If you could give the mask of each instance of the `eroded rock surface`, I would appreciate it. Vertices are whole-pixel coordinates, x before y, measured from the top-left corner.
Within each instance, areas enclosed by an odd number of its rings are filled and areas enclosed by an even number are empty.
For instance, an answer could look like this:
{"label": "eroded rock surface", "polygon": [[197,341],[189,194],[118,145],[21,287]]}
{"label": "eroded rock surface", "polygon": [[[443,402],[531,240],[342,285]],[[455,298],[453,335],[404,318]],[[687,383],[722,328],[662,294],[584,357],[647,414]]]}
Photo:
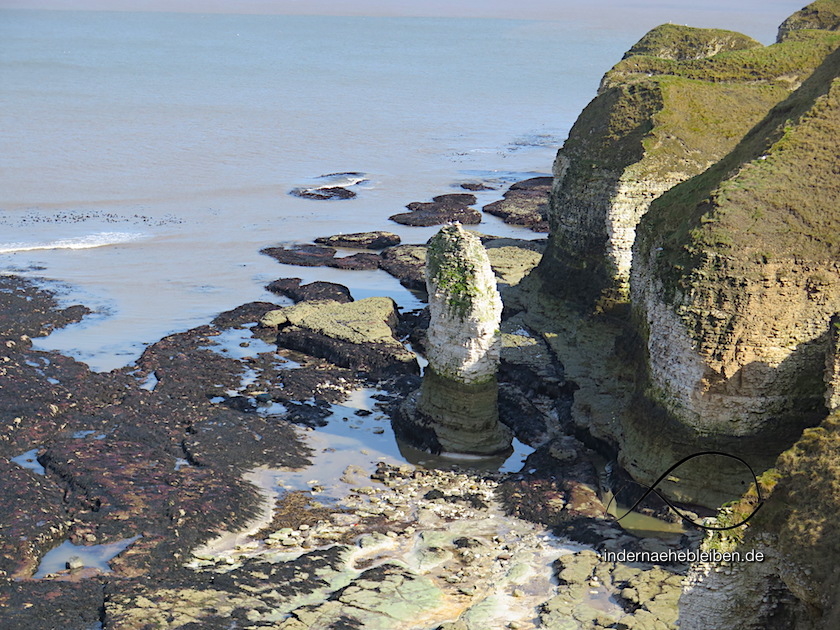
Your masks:
{"label": "eroded rock surface", "polygon": [[505,223],[527,227],[536,232],[549,232],[548,217],[549,194],[553,183],[552,177],[536,177],[513,184],[500,200],[491,203],[483,207],[484,212],[501,218]]}
{"label": "eroded rock surface", "polygon": [[368,298],[350,303],[342,303],[331,301],[302,302],[293,306],[268,312],[260,321],[262,328],[277,329],[277,343],[282,346],[325,358],[340,366],[364,371],[376,375],[394,372],[419,372],[415,355],[404,347],[394,336],[397,319],[396,304],[389,298]]}
{"label": "eroded rock surface", "polygon": [[480,240],[457,225],[443,227],[429,242],[426,265],[427,290],[429,297],[430,322],[425,341],[426,357],[429,363],[425,370],[420,392],[409,399],[403,409],[403,418],[394,425],[402,438],[423,448],[440,451],[491,455],[510,448],[510,434],[499,422],[497,373],[501,346],[500,326],[502,305],[488,256]]}
{"label": "eroded rock surface", "polygon": [[[840,193],[836,170],[836,147],[840,141],[840,51],[834,51],[804,84],[759,124],[728,157],[698,177],[674,189],[655,202],[641,224],[637,241],[632,284],[633,302],[643,336],[650,380],[636,407],[642,414],[628,414],[625,429],[626,461],[643,456],[627,468],[641,480],[650,481],[663,470],[665,461],[676,461],[702,444],[740,453],[761,471],[771,466],[777,454],[791,445],[804,427],[818,423],[825,414],[825,357],[829,351],[830,321],[840,303],[840,218],[835,201]],[[695,471],[694,486],[722,494],[726,486],[733,487],[730,471]],[[668,436],[655,447],[656,435]]]}

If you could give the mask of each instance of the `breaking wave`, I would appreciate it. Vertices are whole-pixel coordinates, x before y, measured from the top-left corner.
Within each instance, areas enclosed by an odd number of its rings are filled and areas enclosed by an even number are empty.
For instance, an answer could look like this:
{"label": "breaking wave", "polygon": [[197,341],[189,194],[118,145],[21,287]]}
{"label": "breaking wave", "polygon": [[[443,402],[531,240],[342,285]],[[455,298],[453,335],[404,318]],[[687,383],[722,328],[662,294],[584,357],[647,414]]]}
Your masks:
{"label": "breaking wave", "polygon": [[144,237],[146,234],[127,232],[99,232],[79,237],[42,242],[14,242],[0,243],[0,254],[41,250],[68,249],[74,250],[79,249],[88,249],[120,244],[130,242]]}

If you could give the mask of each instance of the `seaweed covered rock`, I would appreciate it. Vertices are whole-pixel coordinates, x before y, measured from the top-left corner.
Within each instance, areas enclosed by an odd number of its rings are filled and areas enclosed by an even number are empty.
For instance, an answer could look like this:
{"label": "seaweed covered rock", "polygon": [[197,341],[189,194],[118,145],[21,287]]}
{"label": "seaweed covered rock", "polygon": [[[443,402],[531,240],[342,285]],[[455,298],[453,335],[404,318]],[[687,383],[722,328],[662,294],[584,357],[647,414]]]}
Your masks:
{"label": "seaweed covered rock", "polygon": [[747,37],[728,31],[663,25],[648,33],[604,78],[595,99],[584,109],[556,158],[549,216],[552,233],[549,248],[540,267],[541,275],[560,297],[584,304],[587,308],[608,307],[628,300],[632,250],[637,225],[652,201],[674,186],[702,172],[733,150],[741,138],[777,104],[789,95],[840,43],[840,34],[826,30],[800,31],[802,35],[765,47]]}
{"label": "seaweed covered rock", "polygon": [[[650,481],[671,464],[701,446],[738,453],[759,469],[769,468],[778,453],[791,445],[805,427],[817,424],[826,415],[824,373],[830,337],[830,322],[840,305],[840,179],[837,175],[837,148],[840,144],[840,50],[835,50],[791,96],[777,106],[726,157],[702,174],[659,197],[641,222],[636,241],[631,289],[633,306],[644,341],[647,363],[637,405],[625,421],[624,464],[639,481]],[[732,482],[724,466],[683,478],[680,492],[699,490],[706,500],[713,500]]]}
{"label": "seaweed covered rock", "polygon": [[395,214],[389,219],[403,225],[420,226],[433,226],[455,221],[466,224],[477,224],[481,222],[481,213],[470,206],[476,203],[476,198],[473,194],[461,193],[451,193],[434,197],[432,202],[411,202],[406,206],[410,212]]}
{"label": "seaweed covered rock", "polygon": [[315,243],[321,244],[333,247],[338,247],[356,249],[371,249],[373,250],[382,249],[400,244],[401,240],[399,236],[390,232],[379,231],[357,233],[339,234],[326,237],[320,237],[315,239]]}
{"label": "seaweed covered rock", "polygon": [[427,252],[426,277],[429,298],[430,320],[426,344],[427,365],[419,394],[411,398],[403,408],[405,424],[396,432],[408,441],[433,450],[463,453],[492,454],[510,449],[511,435],[499,422],[497,373],[501,346],[500,326],[502,305],[488,256],[479,239],[456,224],[442,228],[430,241]]}
{"label": "seaweed covered rock", "polygon": [[548,208],[548,200],[553,181],[551,177],[535,177],[513,184],[503,196],[503,199],[491,203],[483,207],[484,212],[498,217],[508,224],[525,226],[536,232],[547,232],[549,228],[547,220]]}

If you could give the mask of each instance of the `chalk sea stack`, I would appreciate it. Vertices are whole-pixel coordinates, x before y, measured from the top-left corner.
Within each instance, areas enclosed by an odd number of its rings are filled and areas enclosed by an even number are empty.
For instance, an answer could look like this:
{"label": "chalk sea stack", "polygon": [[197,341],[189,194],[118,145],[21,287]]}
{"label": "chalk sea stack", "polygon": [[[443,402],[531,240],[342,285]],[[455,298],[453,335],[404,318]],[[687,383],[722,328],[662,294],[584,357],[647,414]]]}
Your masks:
{"label": "chalk sea stack", "polygon": [[429,363],[425,370],[421,389],[406,401],[397,432],[403,439],[429,450],[469,454],[492,455],[511,449],[511,437],[508,429],[499,423],[497,404],[498,391],[497,376],[501,344],[500,327],[502,304],[487,254],[479,239],[456,224],[444,226],[429,242],[425,270],[431,320],[427,336],[427,356]]}

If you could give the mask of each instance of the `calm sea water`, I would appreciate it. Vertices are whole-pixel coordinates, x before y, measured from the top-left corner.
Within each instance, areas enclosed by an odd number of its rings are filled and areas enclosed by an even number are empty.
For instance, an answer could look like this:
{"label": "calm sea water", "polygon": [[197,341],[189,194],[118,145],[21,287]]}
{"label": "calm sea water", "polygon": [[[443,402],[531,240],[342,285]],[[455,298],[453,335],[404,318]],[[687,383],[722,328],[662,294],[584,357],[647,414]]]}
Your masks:
{"label": "calm sea water", "polygon": [[[262,247],[348,231],[391,228],[407,242],[424,242],[435,229],[404,228],[386,220],[409,202],[452,191],[463,181],[488,181],[498,185],[549,172],[554,154],[583,106],[593,97],[601,76],[652,24],[621,23],[595,29],[579,17],[560,22],[467,19],[328,17],[5,10],[0,15],[0,269],[58,281],[66,302],[84,302],[98,313],[40,342],[40,347],[65,351],[103,371],[132,362],[146,345],[168,333],[204,323],[219,312],[251,300],[274,299],[262,286],[279,276],[328,279],[349,285],[357,298],[388,293],[409,309],[417,301],[384,272],[347,272],[282,266],[257,252]],[[356,200],[324,202],[299,199],[286,193],[323,175],[343,171],[364,172]],[[761,16],[762,33],[751,33],[768,42],[789,10]],[[479,229],[486,233],[534,237],[487,217]],[[482,204],[500,198],[501,190],[482,194]]]}

